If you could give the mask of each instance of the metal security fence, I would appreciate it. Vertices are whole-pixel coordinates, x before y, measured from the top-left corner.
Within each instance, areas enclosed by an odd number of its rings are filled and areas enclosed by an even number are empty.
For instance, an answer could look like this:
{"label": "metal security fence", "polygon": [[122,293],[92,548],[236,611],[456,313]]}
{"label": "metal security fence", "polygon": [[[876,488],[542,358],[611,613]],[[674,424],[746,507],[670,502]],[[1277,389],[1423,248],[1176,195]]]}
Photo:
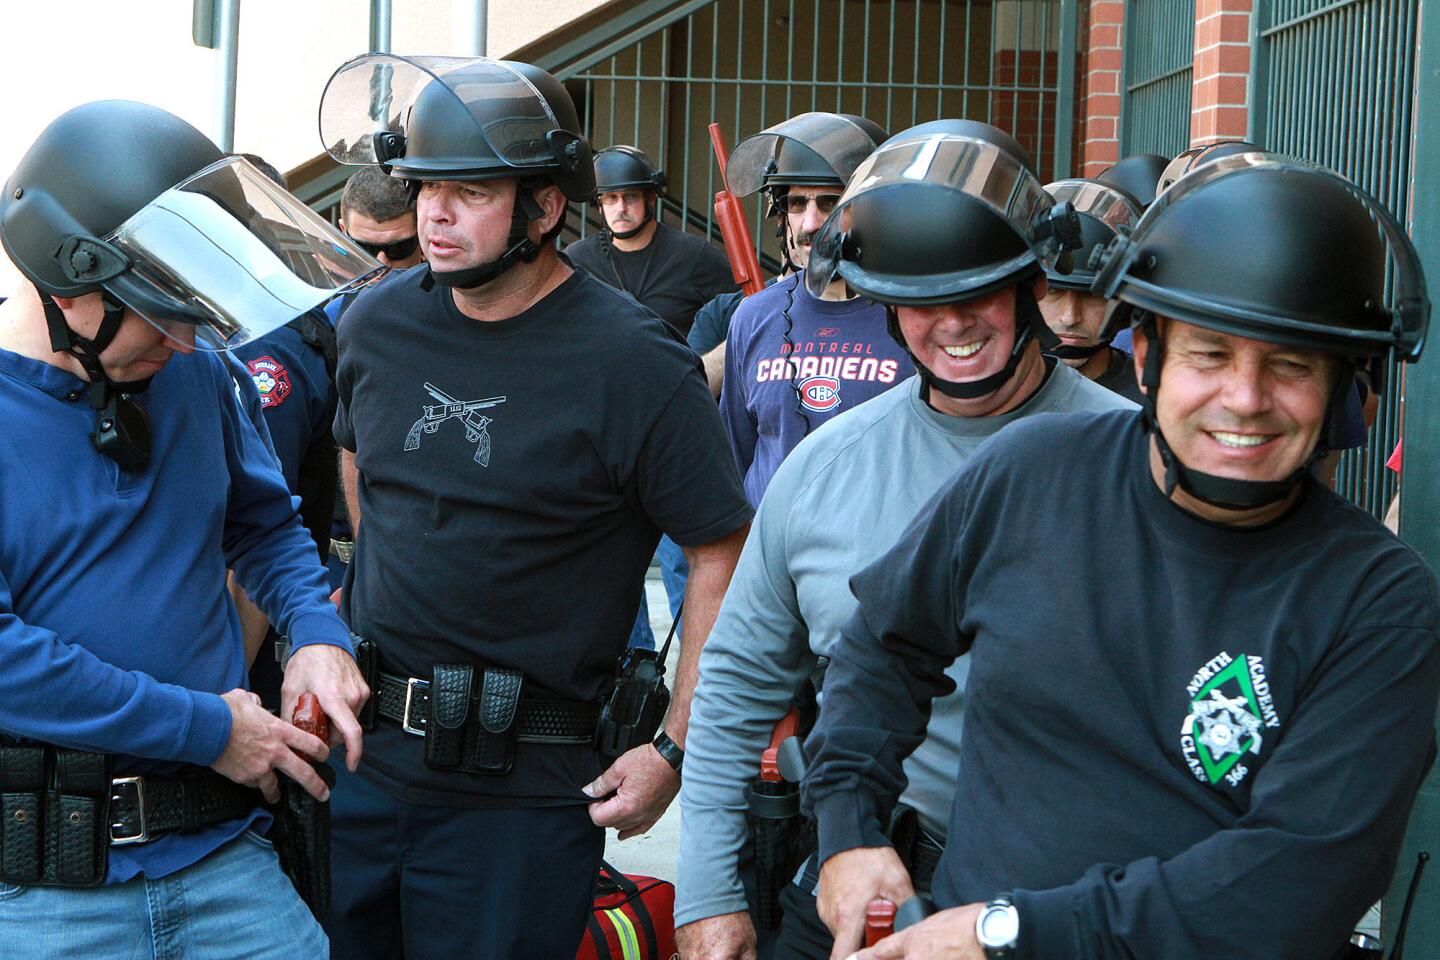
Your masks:
{"label": "metal security fence", "polygon": [[[1253,22],[1250,139],[1275,152],[1323,164],[1344,174],[1376,196],[1404,223],[1409,205],[1412,170],[1412,128],[1416,104],[1415,69],[1419,0],[1257,0]],[[1343,455],[1336,488],[1375,515],[1382,516],[1396,488],[1395,477],[1383,464],[1398,439],[1402,386],[1399,365],[1392,365],[1367,446]]]}
{"label": "metal security fence", "polygon": [[[965,117],[987,121],[1010,131],[1030,151],[1043,177],[1070,175],[1078,0],[692,0],[640,4],[609,25],[603,43],[585,37],[537,61],[568,83],[595,147],[628,142],[645,150],[667,171],[669,186],[663,217],[703,234],[717,236],[710,201],[722,186],[711,151],[707,124],[719,120],[731,145],[742,137],[800,112],[822,110],[862,114],[892,133],[929,119]],[[777,248],[758,199],[750,216],[759,248],[770,253]],[[574,232],[580,235],[599,224],[598,211],[587,206]]]}
{"label": "metal security fence", "polygon": [[1145,151],[1172,157],[1189,147],[1195,7],[1194,0],[1128,0],[1125,13],[1123,86],[1119,151],[1121,156]]}

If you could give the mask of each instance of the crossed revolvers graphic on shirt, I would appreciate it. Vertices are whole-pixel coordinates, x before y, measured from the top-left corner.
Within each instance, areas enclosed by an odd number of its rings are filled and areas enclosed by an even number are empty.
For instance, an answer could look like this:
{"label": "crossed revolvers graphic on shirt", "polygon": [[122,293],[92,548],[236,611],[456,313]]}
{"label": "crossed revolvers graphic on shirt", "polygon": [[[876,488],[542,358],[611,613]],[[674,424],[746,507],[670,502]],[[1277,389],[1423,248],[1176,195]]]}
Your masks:
{"label": "crossed revolvers graphic on shirt", "polygon": [[427,434],[434,434],[443,422],[453,419],[460,419],[465,428],[468,439],[477,444],[473,460],[482,466],[488,466],[491,452],[491,439],[487,428],[494,420],[479,413],[479,410],[497,406],[506,401],[506,396],[501,396],[472,401],[459,401],[427,382],[423,386],[440,403],[436,405],[424,405],[422,417],[416,421],[407,433],[404,448],[408,452],[419,448],[422,431]]}

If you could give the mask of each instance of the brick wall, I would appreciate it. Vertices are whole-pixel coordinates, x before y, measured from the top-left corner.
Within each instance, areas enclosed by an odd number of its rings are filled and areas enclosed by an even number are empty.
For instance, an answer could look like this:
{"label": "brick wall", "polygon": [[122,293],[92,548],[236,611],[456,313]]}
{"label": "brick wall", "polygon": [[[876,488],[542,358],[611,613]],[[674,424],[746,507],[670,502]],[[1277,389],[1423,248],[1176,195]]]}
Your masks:
{"label": "brick wall", "polygon": [[1192,146],[1228,139],[1245,138],[1248,115],[1247,98],[1250,62],[1250,21],[1253,0],[1196,0],[1195,54],[1194,58],[1190,138]]}
{"label": "brick wall", "polygon": [[1080,79],[1077,89],[1077,134],[1080,143],[1076,166],[1079,176],[1094,176],[1117,160],[1123,60],[1123,45],[1124,0],[1093,0],[1082,13],[1081,55],[1078,59]]}
{"label": "brick wall", "polygon": [[[1048,179],[1053,169],[1055,135],[1056,97],[1053,92],[1037,91],[997,91],[993,94],[991,115],[998,126],[1009,132],[1036,157],[1043,157],[1042,179]],[[1018,73],[1017,68],[1017,51],[1002,49],[995,53],[995,79],[997,84],[1039,87],[1043,82],[1054,84],[1059,68],[1059,55],[1056,51],[1018,50]]]}

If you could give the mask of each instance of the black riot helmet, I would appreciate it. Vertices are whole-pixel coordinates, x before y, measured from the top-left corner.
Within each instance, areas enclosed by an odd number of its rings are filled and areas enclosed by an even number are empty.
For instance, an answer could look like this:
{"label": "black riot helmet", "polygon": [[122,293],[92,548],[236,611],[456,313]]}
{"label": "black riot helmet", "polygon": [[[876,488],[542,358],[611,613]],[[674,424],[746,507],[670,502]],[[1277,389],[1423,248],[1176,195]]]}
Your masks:
{"label": "black riot helmet", "polygon": [[592,200],[595,191],[594,162],[572,101],[561,83],[544,70],[529,64],[478,57],[403,57],[378,53],[360,56],[342,65],[331,77],[322,96],[319,120],[322,143],[333,158],[347,164],[379,163],[393,175],[415,184],[430,181],[516,179],[518,186],[508,247],[498,260],[459,271],[431,272],[428,278],[452,287],[471,288],[488,283],[517,263],[534,260],[541,248],[528,239],[528,223],[544,215],[531,193],[540,186],[554,183],[571,202]]}
{"label": "black riot helmet", "polygon": [[[177,341],[217,351],[253,340],[367,279],[382,267],[359,247],[242,158],[227,157],[192,125],[158,107],[127,101],[100,101],[76,107],[53,121],[30,147],[0,192],[0,244],[40,295],[53,350],[74,355],[90,377],[90,402],[100,412],[95,445],[129,470],[143,467],[148,451],[148,429],[142,412],[127,397],[147,384],[110,382],[98,357],[117,335],[127,307]],[[104,317],[93,338],[74,333],[54,298],[79,296],[101,292]]]}
{"label": "black riot helmet", "polygon": [[774,195],[785,193],[791,185],[833,186],[843,191],[858,165],[885,139],[884,131],[872,121],[856,115],[821,112],[811,112],[798,115],[740,141],[730,153],[726,170],[727,185],[732,192],[742,197],[764,190]]}
{"label": "black riot helmet", "polygon": [[1138,202],[1142,210],[1155,201],[1159,181],[1170,161],[1163,155],[1151,153],[1142,153],[1129,156],[1110,166],[1095,178],[1101,182],[1114,187],[1129,195]]}
{"label": "black riot helmet", "polygon": [[[1365,369],[1378,384],[1385,357],[1392,351],[1403,361],[1417,361],[1424,344],[1430,309],[1423,272],[1415,249],[1394,217],[1370,195],[1334,172],[1253,151],[1212,161],[1186,175],[1156,201],[1129,237],[1117,237],[1100,257],[1095,292],[1117,301],[1106,323],[1112,331],[1124,323],[1144,326],[1152,342],[1141,380],[1146,389],[1145,409],[1167,470],[1167,496],[1177,484],[1202,501],[1229,508],[1253,508],[1282,499],[1299,481],[1304,469],[1281,481],[1241,481],[1200,473],[1181,464],[1158,429],[1155,411],[1163,348],[1155,317],[1164,316],[1238,336],[1341,356],[1342,376],[1331,397],[1328,424],[1309,463],[1326,454],[1356,369]],[[1387,272],[1394,278],[1387,297]]]}
{"label": "black riot helmet", "polygon": [[[1054,264],[1047,265],[1045,270],[1051,289],[1090,292],[1096,272],[1089,264],[1091,257],[1104,250],[1116,235],[1128,235],[1142,216],[1140,205],[1134,198],[1120,190],[1097,180],[1069,179],[1049,184],[1045,188],[1057,204],[1069,203],[1080,222],[1080,245],[1076,250],[1067,252]],[[1095,345],[1082,347],[1063,345],[1049,347],[1046,352],[1063,359],[1084,359],[1108,348],[1116,331],[1110,330]]]}
{"label": "black riot helmet", "polygon": [[[1012,376],[1032,335],[1046,345],[1058,342],[1045,324],[1028,283],[1068,245],[1079,241],[1079,225],[1067,208],[1057,208],[1031,170],[1001,145],[1009,138],[994,128],[970,130],[994,138],[935,132],[932,125],[922,125],[933,132],[903,133],[891,138],[859,167],[840,203],[816,236],[805,280],[816,296],[838,275],[853,291],[888,306],[927,306],[972,300],[1008,286],[1017,287],[1017,328],[1013,352],[1004,370],[981,381],[953,382],[942,380],[916,361],[925,383],[952,397],[969,398],[991,394]],[[904,347],[904,343],[892,308],[891,333]]]}
{"label": "black riot helmet", "polygon": [[624,145],[614,145],[598,151],[594,154],[595,188],[596,194],[634,189],[659,192],[667,185],[664,173],[656,168],[649,156],[634,146]]}
{"label": "black riot helmet", "polygon": [[881,146],[889,146],[893,144],[938,135],[966,137],[991,143],[1019,162],[1030,175],[1038,179],[1038,172],[1028,151],[1009,133],[988,123],[967,119],[938,119],[907,128],[886,140]]}
{"label": "black riot helmet", "polygon": [[1246,153],[1263,152],[1262,148],[1247,141],[1235,139],[1220,141],[1191,148],[1179,154],[1166,165],[1156,185],[1156,196],[1161,195],[1173,186],[1183,176],[1213,161]]}

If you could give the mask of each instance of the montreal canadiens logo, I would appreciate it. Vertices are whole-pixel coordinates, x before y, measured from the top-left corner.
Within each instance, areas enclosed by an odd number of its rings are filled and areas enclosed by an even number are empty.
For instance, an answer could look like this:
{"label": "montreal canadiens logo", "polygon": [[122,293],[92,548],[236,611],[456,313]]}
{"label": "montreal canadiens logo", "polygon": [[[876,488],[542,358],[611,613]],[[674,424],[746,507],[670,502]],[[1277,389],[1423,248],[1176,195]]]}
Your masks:
{"label": "montreal canadiens logo", "polygon": [[839,381],[834,377],[815,376],[802,381],[799,386],[802,405],[807,409],[818,412],[829,412],[841,404]]}
{"label": "montreal canadiens logo", "polygon": [[248,362],[247,366],[261,399],[262,408],[269,408],[281,404],[292,392],[292,385],[285,367],[269,356],[262,356]]}

